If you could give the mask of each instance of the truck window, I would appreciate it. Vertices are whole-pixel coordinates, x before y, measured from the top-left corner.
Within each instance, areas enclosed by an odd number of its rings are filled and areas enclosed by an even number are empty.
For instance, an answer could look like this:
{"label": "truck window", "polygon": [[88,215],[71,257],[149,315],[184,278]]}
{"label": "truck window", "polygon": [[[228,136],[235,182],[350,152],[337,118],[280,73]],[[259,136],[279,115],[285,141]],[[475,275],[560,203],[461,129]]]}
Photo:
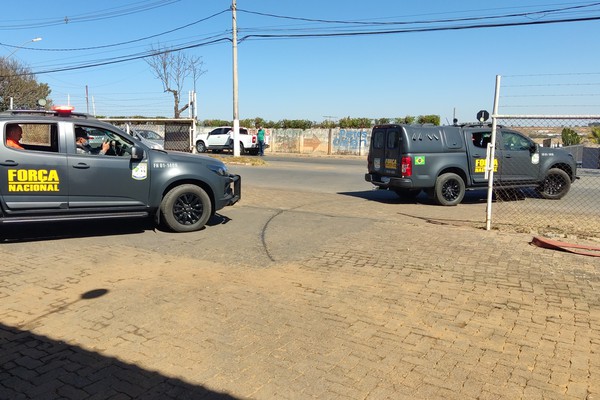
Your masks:
{"label": "truck window", "polygon": [[390,149],[394,149],[398,147],[400,132],[396,129],[392,129],[388,131],[387,140],[387,148]]}
{"label": "truck window", "polygon": [[[94,155],[126,156],[130,155],[130,149],[134,143],[125,136],[107,129],[81,125],[75,125],[75,146],[78,154]],[[108,143],[109,147],[105,154],[103,151],[104,143]]]}
{"label": "truck window", "polygon": [[377,149],[381,149],[384,147],[385,141],[385,131],[383,130],[375,130],[372,134],[372,138],[373,148]]}
{"label": "truck window", "polygon": [[[16,124],[6,124],[4,135],[4,145],[15,148],[20,150],[48,152],[58,152],[58,129],[56,124],[38,124],[26,123]],[[21,138],[15,138],[13,132],[20,130]],[[8,143],[18,142],[17,147]],[[12,138],[7,137],[12,134]]]}
{"label": "truck window", "polygon": [[487,148],[488,143],[492,142],[491,141],[491,132],[472,132],[472,142],[475,147],[486,148]]}
{"label": "truck window", "polygon": [[503,145],[505,150],[529,150],[532,144],[528,139],[516,133],[510,132],[502,132]]}

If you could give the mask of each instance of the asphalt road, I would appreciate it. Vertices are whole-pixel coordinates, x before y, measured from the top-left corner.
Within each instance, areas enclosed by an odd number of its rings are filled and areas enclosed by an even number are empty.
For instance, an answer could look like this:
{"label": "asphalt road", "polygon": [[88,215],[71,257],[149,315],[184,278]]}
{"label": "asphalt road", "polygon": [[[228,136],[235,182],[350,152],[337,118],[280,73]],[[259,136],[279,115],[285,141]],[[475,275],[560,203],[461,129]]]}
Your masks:
{"label": "asphalt road", "polygon": [[361,157],[343,158],[312,157],[274,156],[265,156],[266,166],[228,165],[232,173],[241,174],[243,182],[254,186],[331,193],[362,191],[370,191],[374,186],[364,180],[364,175],[367,171],[366,158]]}

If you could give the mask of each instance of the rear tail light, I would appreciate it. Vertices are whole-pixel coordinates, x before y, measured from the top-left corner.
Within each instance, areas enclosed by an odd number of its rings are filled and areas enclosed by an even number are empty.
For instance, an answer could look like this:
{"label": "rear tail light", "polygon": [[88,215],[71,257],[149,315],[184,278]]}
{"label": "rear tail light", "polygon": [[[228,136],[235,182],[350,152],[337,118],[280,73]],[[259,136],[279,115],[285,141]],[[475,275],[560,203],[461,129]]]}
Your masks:
{"label": "rear tail light", "polygon": [[401,158],[401,172],[403,177],[408,177],[412,176],[412,161],[411,157],[407,156]]}
{"label": "rear tail light", "polygon": [[257,137],[255,136],[252,137],[252,142],[253,144],[256,143]]}

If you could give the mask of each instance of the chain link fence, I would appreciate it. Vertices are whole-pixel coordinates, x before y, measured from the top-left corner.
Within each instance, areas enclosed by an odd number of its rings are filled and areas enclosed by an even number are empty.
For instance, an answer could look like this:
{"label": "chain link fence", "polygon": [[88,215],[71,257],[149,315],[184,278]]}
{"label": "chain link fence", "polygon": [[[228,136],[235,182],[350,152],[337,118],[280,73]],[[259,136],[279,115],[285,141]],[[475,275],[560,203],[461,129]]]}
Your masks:
{"label": "chain link fence", "polygon": [[160,137],[159,141],[165,150],[170,150],[187,152],[191,152],[193,148],[193,139],[195,135],[195,121],[191,119],[139,119],[133,118],[129,119],[119,118],[103,118],[102,120],[112,124],[127,132],[133,130],[137,131],[146,138],[151,137],[155,137],[154,133]]}
{"label": "chain link fence", "polygon": [[[508,228],[523,232],[564,237],[571,236],[586,238],[600,238],[600,147],[594,134],[595,128],[600,128],[600,116],[551,117],[537,116],[496,116],[497,122],[500,130],[512,130],[522,133],[537,143],[539,147],[537,151],[522,149],[525,157],[529,157],[530,162],[526,164],[519,164],[519,170],[512,171],[502,170],[502,176],[523,177],[522,186],[504,188],[494,184],[493,226],[497,228]],[[557,163],[545,174],[543,183],[526,179],[537,168],[543,168],[544,157],[553,155],[563,150],[572,154],[576,164],[576,179],[571,182],[571,167],[566,163]],[[518,157],[518,152],[511,151],[502,153],[504,157],[508,154]],[[512,146],[512,144],[500,141],[498,146]],[[523,165],[527,165],[532,171],[523,171]],[[563,140],[576,144],[568,145]]]}

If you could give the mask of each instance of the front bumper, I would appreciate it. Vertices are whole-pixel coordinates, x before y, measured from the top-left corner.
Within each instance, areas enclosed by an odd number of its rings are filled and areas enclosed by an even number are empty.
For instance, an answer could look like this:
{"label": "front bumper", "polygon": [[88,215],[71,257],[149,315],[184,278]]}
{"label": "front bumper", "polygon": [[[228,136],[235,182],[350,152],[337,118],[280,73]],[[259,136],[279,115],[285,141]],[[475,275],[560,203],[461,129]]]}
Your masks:
{"label": "front bumper", "polygon": [[226,187],[225,194],[226,206],[230,206],[238,202],[241,198],[241,176],[239,175],[229,174],[229,181]]}

